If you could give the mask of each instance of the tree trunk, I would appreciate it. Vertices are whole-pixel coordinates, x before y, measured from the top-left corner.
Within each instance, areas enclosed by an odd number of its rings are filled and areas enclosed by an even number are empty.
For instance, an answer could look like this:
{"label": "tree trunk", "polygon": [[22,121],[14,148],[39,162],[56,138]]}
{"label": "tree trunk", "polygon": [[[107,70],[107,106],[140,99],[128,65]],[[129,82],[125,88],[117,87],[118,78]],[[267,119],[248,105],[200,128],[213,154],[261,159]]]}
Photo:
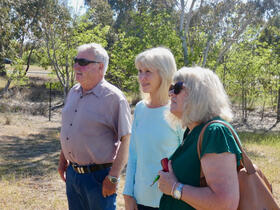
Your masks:
{"label": "tree trunk", "polygon": [[26,75],[29,69],[30,65],[31,57],[34,47],[33,45],[29,53],[27,62],[27,66],[25,72],[24,76],[25,75]]}
{"label": "tree trunk", "polygon": [[247,106],[246,106],[247,104],[246,97],[247,99],[246,95],[246,91],[243,83],[242,86],[242,122],[246,123],[247,121]]}
{"label": "tree trunk", "polygon": [[12,81],[12,80],[13,79],[9,78],[4,88],[0,93],[0,98],[6,93]]}
{"label": "tree trunk", "polygon": [[262,121],[264,117],[265,105],[265,98],[264,100],[261,114],[261,121]]}
{"label": "tree trunk", "polygon": [[245,116],[244,109],[245,109],[244,106],[244,90],[242,87],[242,97],[241,101],[242,107],[242,121],[243,121],[245,117],[243,116]]}
{"label": "tree trunk", "polygon": [[203,60],[202,67],[205,67],[208,55],[208,54],[210,47],[211,38],[209,37],[212,37],[212,32],[211,35],[208,36],[208,39],[206,47],[203,54]]}
{"label": "tree trunk", "polygon": [[277,110],[277,123],[280,122],[280,86],[278,89],[278,97]]}
{"label": "tree trunk", "polygon": [[182,45],[184,56],[184,64],[187,66],[189,62],[188,57],[188,51],[186,38],[182,38],[181,41],[182,39]]}
{"label": "tree trunk", "polygon": [[247,94],[245,89],[244,93],[245,92],[244,98],[245,96],[244,100],[245,114],[244,122],[247,122],[248,114],[247,103],[248,105],[247,100]]}
{"label": "tree trunk", "polygon": [[186,23],[184,28],[185,16],[185,12],[186,4],[184,0],[181,0],[180,3],[181,7],[180,22],[180,29],[179,27],[181,42],[182,40],[182,46],[184,54],[184,64],[187,66],[189,64],[188,53],[187,39],[187,35],[189,30],[190,23],[193,13],[193,8],[196,1],[197,0],[193,0],[190,7],[189,11],[187,15],[187,18]]}
{"label": "tree trunk", "polygon": [[5,65],[1,64],[0,65],[0,76],[4,76],[3,77],[7,75],[5,68]]}

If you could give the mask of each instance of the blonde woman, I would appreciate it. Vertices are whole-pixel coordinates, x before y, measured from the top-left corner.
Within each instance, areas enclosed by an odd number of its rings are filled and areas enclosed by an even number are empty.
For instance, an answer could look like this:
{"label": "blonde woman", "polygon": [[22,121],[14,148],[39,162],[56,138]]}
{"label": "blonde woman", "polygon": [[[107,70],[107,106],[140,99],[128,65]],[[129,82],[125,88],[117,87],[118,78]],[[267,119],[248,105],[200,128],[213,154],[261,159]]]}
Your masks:
{"label": "blonde woman", "polygon": [[130,143],[129,158],[126,173],[126,180],[124,192],[123,191],[126,210],[158,209],[160,198],[162,194],[159,190],[156,184],[150,186],[161,167],[160,159],[171,156],[178,146],[182,137],[182,130],[175,130],[169,126],[164,117],[165,112],[169,109],[169,103],[168,90],[171,83],[173,75],[176,71],[176,63],[173,55],[168,49],[161,47],[157,47],[145,51],[137,55],[135,62],[136,67],[138,70],[138,79],[143,98],[135,107],[133,125]]}

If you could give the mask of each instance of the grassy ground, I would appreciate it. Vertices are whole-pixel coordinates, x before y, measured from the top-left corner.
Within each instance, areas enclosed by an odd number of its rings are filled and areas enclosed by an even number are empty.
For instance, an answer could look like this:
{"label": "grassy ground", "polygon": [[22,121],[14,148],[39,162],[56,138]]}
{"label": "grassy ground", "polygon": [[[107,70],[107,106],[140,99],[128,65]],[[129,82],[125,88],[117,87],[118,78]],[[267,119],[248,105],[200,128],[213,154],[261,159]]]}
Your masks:
{"label": "grassy ground", "polygon": [[[30,69],[29,81],[38,83],[35,85],[31,85],[26,88],[22,87],[15,87],[11,86],[11,90],[7,97],[1,98],[0,103],[0,210],[19,210],[23,209],[30,210],[36,209],[53,210],[62,210],[67,209],[67,202],[65,192],[65,184],[61,180],[57,172],[57,166],[60,149],[59,136],[61,112],[53,113],[51,122],[48,121],[48,91],[43,83],[50,79],[45,70],[35,67]],[[266,135],[241,132],[241,137],[244,147],[255,164],[259,166],[273,185],[274,194],[280,206],[280,126],[273,128],[274,132]],[[234,126],[241,130],[258,131],[265,128],[268,129],[276,119],[270,116],[260,121],[258,113],[254,117],[251,113],[249,123],[244,124],[237,120]],[[125,175],[123,172],[118,192],[117,203],[117,210],[124,209],[124,203],[121,194],[124,185]],[[4,86],[6,81],[0,77],[0,91]],[[60,100],[61,96],[56,92],[55,99]],[[237,114],[237,119],[242,119]]]}
{"label": "grassy ground", "polygon": [[[58,114],[54,115],[50,123],[46,117],[38,116],[31,116],[23,114],[7,113],[0,113],[0,209],[8,210],[21,209],[50,209],[67,209],[67,205],[65,193],[65,185],[60,179],[56,171],[60,147],[58,138],[59,132],[60,122]],[[271,183],[273,184],[274,194],[280,205],[280,183],[279,179],[280,175],[280,133],[275,133],[263,136],[259,134],[241,133],[243,143],[249,155],[253,160],[263,171]],[[124,182],[124,174],[122,175],[117,204],[119,209],[124,209],[123,199],[121,195]]]}

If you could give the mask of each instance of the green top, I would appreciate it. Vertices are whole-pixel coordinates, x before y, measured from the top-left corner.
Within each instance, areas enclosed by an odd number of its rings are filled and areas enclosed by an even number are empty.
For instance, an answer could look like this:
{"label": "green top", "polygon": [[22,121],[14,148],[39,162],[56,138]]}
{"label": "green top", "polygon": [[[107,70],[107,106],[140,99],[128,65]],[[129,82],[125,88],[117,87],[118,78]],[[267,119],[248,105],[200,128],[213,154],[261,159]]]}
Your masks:
{"label": "green top", "polygon": [[[183,141],[181,145],[174,153],[170,158],[175,175],[180,183],[187,184],[193,186],[200,187],[200,162],[198,158],[197,149],[197,143],[199,135],[203,127],[207,122],[201,124],[197,126],[189,133],[189,129],[186,129]],[[235,142],[234,138],[229,129],[223,125],[218,123],[213,123],[206,128],[203,139],[201,154],[201,159],[205,153],[219,153],[228,152],[236,154],[237,160],[237,165],[239,165],[241,157],[241,152],[238,146]],[[160,204],[160,210],[170,210],[195,209],[183,201],[174,199],[170,196],[164,194],[161,199]],[[212,120],[222,120],[219,118],[215,118]]]}

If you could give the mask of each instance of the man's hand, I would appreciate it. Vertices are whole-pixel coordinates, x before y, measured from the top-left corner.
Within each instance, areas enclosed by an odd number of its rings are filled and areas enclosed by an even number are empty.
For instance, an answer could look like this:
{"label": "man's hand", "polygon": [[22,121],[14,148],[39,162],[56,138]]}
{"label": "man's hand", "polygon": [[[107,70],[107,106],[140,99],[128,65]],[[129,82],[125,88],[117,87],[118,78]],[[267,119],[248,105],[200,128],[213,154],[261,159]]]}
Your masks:
{"label": "man's hand", "polygon": [[[116,177],[119,177],[121,173],[121,171],[124,167],[126,163],[128,158],[129,140],[130,135],[129,134],[127,135],[122,137],[121,143],[119,149],[117,153],[116,159],[114,161],[111,169],[110,170],[109,174]],[[105,197],[109,196],[117,192],[117,184],[112,183],[109,179],[110,178],[106,177],[103,182],[102,187],[102,195]]]}
{"label": "man's hand", "polygon": [[64,156],[63,152],[61,150],[59,162],[58,171],[62,180],[65,182],[66,182],[66,175],[65,173],[68,166],[68,163]]}
{"label": "man's hand", "polygon": [[106,176],[103,182],[102,187],[102,193],[103,197],[106,197],[111,195],[115,193],[116,193],[117,189],[117,184],[112,183],[107,176]]}
{"label": "man's hand", "polygon": [[127,195],[123,195],[125,203],[125,209],[128,210],[138,210],[137,203],[136,205],[136,200],[131,196]]}

